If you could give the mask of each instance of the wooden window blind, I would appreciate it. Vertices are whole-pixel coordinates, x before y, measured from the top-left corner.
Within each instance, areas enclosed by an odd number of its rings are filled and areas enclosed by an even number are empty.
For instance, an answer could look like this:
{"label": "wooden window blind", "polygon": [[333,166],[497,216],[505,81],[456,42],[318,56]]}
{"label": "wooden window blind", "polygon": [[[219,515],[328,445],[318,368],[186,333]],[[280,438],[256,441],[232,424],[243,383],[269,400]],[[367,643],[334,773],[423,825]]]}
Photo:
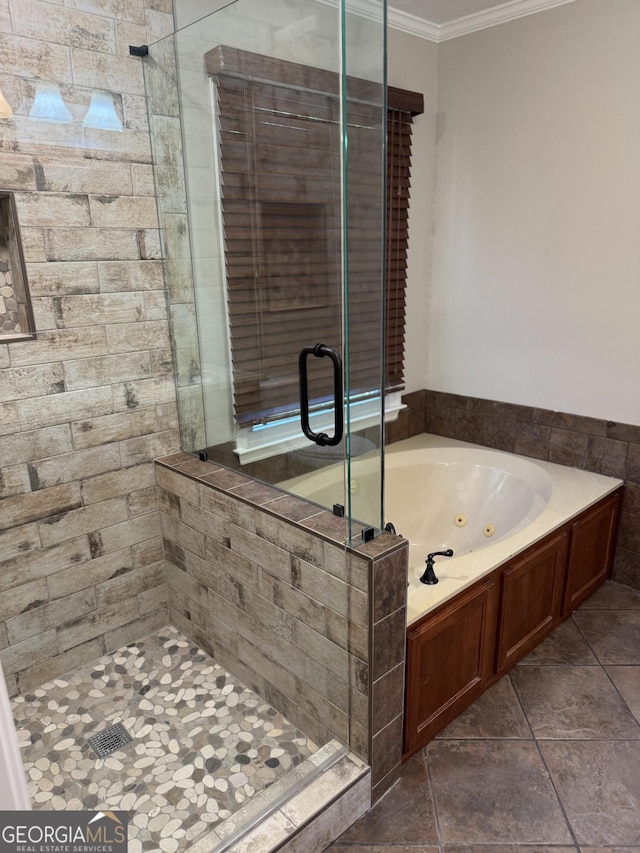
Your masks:
{"label": "wooden window blind", "polygon": [[[297,412],[298,392],[297,358],[302,347],[320,342],[340,350],[342,341],[341,116],[337,74],[219,46],[205,55],[206,66],[215,83],[228,306],[233,374],[235,420],[242,425],[254,424]],[[382,263],[380,236],[383,166],[380,150],[381,93],[374,84],[351,80],[347,117],[349,129],[349,315],[349,387],[351,396],[380,388],[380,303],[370,296]],[[410,110],[409,121],[394,118],[393,170],[401,179],[401,191],[395,192],[387,214],[392,233],[402,242],[399,251],[387,252],[391,290],[387,290],[386,380],[389,387],[401,387],[404,338],[404,304],[410,152]],[[308,361],[310,386],[314,389],[312,404],[320,406],[332,396],[332,375],[326,359]]]}
{"label": "wooden window blind", "polygon": [[404,385],[405,328],[407,257],[409,230],[409,210],[411,178],[412,117],[424,112],[424,102],[421,94],[389,87],[387,93],[387,162],[386,287],[385,358],[385,390],[401,390]]}

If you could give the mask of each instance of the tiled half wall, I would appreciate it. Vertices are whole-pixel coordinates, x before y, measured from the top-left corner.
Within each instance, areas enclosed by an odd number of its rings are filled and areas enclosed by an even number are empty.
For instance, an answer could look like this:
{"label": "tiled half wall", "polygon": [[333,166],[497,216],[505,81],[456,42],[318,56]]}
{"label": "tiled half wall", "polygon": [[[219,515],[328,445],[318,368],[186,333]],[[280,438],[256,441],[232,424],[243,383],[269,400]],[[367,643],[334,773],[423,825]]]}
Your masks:
{"label": "tiled half wall", "polygon": [[620,478],[625,481],[625,494],[613,578],[620,582],[640,589],[640,426],[621,423],[532,407],[426,390],[408,394],[404,399],[407,407],[388,431],[387,441],[396,441],[424,431],[527,456]]}
{"label": "tiled half wall", "polygon": [[401,763],[406,609],[407,542],[386,532],[373,541],[345,551],[346,522],[318,506],[224,468],[182,453],[158,460],[156,468],[169,590],[170,622],[195,641],[319,743],[336,736],[371,765],[374,800],[396,780]]}

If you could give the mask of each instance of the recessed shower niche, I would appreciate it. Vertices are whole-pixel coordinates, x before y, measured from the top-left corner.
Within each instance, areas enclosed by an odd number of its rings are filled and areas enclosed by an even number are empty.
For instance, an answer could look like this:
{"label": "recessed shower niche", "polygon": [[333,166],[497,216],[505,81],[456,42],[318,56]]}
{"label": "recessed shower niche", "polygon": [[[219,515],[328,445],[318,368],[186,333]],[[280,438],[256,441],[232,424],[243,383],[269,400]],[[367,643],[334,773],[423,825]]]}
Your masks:
{"label": "recessed shower niche", "polygon": [[35,338],[35,329],[21,242],[14,194],[0,190],[0,341],[5,342]]}

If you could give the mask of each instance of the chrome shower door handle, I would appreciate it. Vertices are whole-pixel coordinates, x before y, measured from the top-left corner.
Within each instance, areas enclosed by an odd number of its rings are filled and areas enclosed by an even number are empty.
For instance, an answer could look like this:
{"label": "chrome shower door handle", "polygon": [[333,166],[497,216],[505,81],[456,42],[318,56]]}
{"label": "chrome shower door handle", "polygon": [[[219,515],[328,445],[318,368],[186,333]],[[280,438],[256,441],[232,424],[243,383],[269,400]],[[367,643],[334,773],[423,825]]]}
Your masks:
{"label": "chrome shower door handle", "polygon": [[[320,446],[334,446],[339,444],[343,437],[344,430],[343,399],[343,384],[342,361],[340,355],[333,349],[323,344],[317,344],[302,349],[299,355],[299,376],[301,420],[302,431],[307,438]],[[334,435],[331,437],[324,433],[315,433],[311,430],[309,422],[309,403],[307,365],[307,360],[310,355],[320,358],[328,356],[333,363],[334,381]]]}

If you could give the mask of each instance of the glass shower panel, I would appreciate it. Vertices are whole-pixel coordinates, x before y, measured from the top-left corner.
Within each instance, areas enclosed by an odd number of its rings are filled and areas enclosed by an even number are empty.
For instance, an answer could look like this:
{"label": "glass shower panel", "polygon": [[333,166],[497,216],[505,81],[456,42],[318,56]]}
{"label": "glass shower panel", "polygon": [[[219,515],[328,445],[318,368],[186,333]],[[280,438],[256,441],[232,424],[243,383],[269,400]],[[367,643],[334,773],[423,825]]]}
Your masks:
{"label": "glass shower panel", "polygon": [[358,535],[363,526],[382,527],[381,478],[383,383],[382,361],[384,209],[384,2],[345,0],[235,0],[152,47],[144,66],[149,80],[152,130],[166,262],[168,297],[183,448],[270,483],[275,483],[325,506],[343,505]]}
{"label": "glass shower panel", "polygon": [[383,471],[385,384],[384,322],[385,310],[385,148],[383,141],[386,137],[386,3],[368,4],[367,14],[363,16],[361,0],[345,0],[343,10],[342,68],[343,94],[342,98],[345,148],[342,198],[346,240],[345,265],[346,394],[347,452],[346,457],[348,514],[352,518],[379,529],[384,526]]}

